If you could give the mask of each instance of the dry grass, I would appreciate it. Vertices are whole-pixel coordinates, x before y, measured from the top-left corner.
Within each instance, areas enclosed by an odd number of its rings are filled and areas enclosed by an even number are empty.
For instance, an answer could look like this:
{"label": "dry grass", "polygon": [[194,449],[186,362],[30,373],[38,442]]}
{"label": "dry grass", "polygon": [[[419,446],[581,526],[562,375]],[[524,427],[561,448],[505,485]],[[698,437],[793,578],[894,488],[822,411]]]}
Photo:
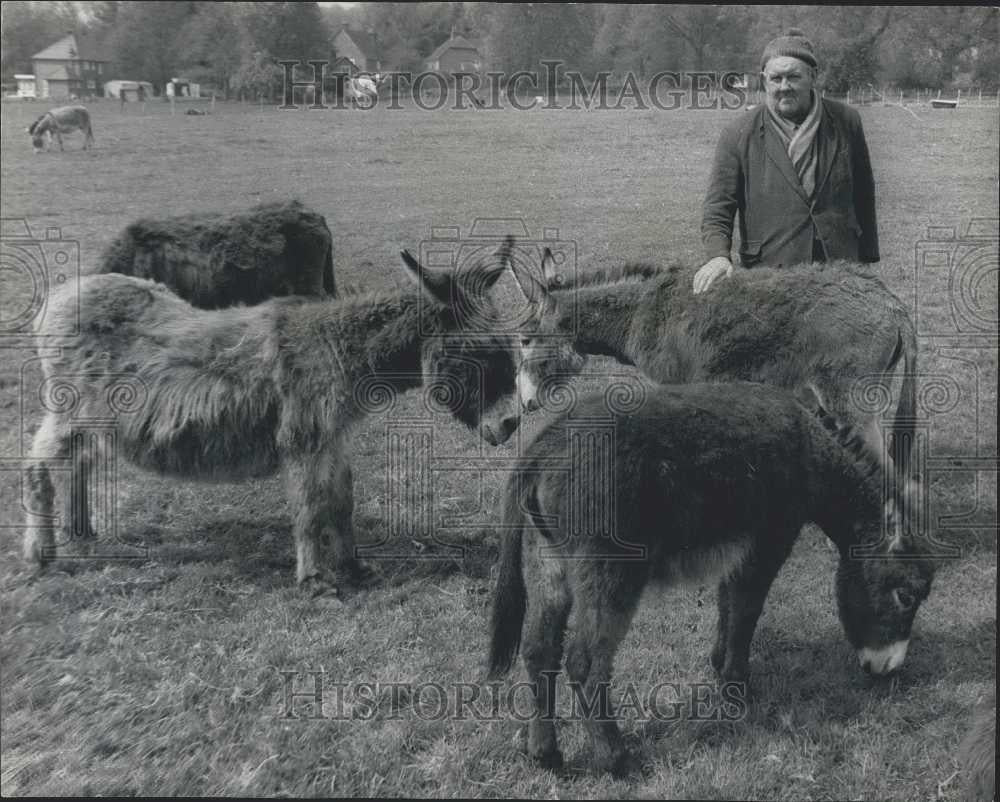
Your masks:
{"label": "dry grass", "polygon": [[[480,677],[500,471],[435,473],[436,530],[396,539],[398,560],[379,562],[383,581],[337,608],[308,601],[294,588],[290,523],[278,481],[208,487],[122,472],[118,508],[122,535],[149,548],[147,561],[88,565],[30,581],[18,554],[19,492],[16,473],[0,472],[3,794],[209,794],[756,799],[959,799],[955,752],[975,698],[993,681],[996,655],[996,472],[946,468],[945,460],[930,475],[931,514],[952,517],[943,534],[963,547],[962,557],[945,565],[916,625],[907,665],[899,677],[878,683],[861,674],[837,624],[832,595],[834,556],[819,533],[804,535],[772,591],[751,655],[757,694],[744,719],[733,723],[680,719],[658,723],[635,711],[625,724],[644,769],[623,782],[589,775],[581,725],[566,721],[559,734],[571,768],[560,776],[530,767],[513,743],[519,724],[508,714],[490,722],[435,716],[434,699],[368,693],[360,682],[473,683]],[[523,217],[534,235],[545,225],[577,243],[580,264],[595,266],[636,260],[698,259],[698,209],[722,112],[492,112],[344,111],[286,112],[220,105],[212,117],[169,116],[165,106],[93,105],[96,149],[33,156],[23,129],[38,107],[3,104],[2,216],[27,218],[36,234],[53,225],[80,244],[82,271],[91,271],[105,244],[135,217],[233,209],[294,195],[325,214],[334,233],[337,283],[387,287],[400,283],[397,250],[417,247],[433,225],[469,225],[474,217]],[[997,214],[998,120],[994,109],[925,112],[921,122],[895,108],[865,108],[862,113],[877,172],[884,280],[903,297],[921,303],[922,335],[948,331],[950,307],[938,284],[915,270],[915,249],[928,225],[955,226]],[[659,681],[690,687],[712,679],[707,660],[714,624],[714,591],[704,589],[649,593],[621,652],[617,676],[644,693]],[[929,418],[932,457],[996,457],[996,339],[921,339],[923,388],[945,375],[960,389],[955,407]],[[0,341],[0,429],[0,457],[16,465],[35,417],[37,372],[28,349]],[[378,542],[388,534],[384,415],[371,419],[356,440],[356,527],[362,540]],[[311,717],[310,698],[294,698],[296,718],[285,717],[287,676],[301,692],[311,688],[308,671],[325,671],[325,718]],[[435,453],[470,457],[480,448],[461,427],[435,421]],[[24,289],[2,272],[6,320]],[[334,683],[349,683],[338,719]],[[524,437],[542,423],[542,414],[525,424]],[[418,401],[408,397],[398,414],[412,413]],[[623,369],[594,359],[592,371]],[[466,549],[458,560],[441,542]]]}

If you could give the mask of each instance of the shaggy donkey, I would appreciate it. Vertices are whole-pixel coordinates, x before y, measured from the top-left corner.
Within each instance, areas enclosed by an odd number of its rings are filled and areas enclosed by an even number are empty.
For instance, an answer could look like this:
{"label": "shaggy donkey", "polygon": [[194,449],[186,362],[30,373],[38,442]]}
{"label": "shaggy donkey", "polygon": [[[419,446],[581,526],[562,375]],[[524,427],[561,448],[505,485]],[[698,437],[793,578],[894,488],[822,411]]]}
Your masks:
{"label": "shaggy donkey", "polygon": [[979,701],[975,708],[971,728],[963,740],[959,748],[960,763],[964,774],[964,798],[970,802],[989,802],[996,799],[995,766],[997,751],[996,724],[996,697],[995,688],[989,690]]}
{"label": "shaggy donkey", "polygon": [[[484,333],[497,313],[488,291],[505,268],[490,265],[457,277],[424,269],[407,251],[402,253],[406,271],[419,284],[420,292],[367,294],[306,302],[278,298],[257,306],[211,311],[197,310],[158,283],[114,274],[82,277],[79,298],[67,292],[53,297],[49,313],[57,327],[62,318],[80,316],[79,344],[58,358],[49,350],[40,354],[50,396],[76,394],[78,404],[71,411],[51,403],[32,444],[34,466],[27,469],[31,513],[43,519],[41,524],[28,521],[24,539],[24,555],[40,565],[56,556],[52,519],[54,492],[50,460],[70,461],[74,487],[66,495],[60,534],[86,549],[94,537],[86,501],[93,456],[72,447],[72,419],[106,418],[108,405],[117,411],[118,453],[136,466],[166,475],[212,481],[268,476],[281,469],[286,477],[294,520],[298,580],[324,592],[358,573],[352,526],[353,503],[348,448],[352,428],[388,394],[428,385],[429,402],[447,410],[493,445],[505,442],[520,423],[516,391],[516,341]],[[331,549],[335,576],[322,552]]]}
{"label": "shaggy donkey", "polygon": [[616,277],[583,277],[579,283],[559,282],[551,253],[545,250],[540,270],[510,259],[511,269],[527,298],[534,304],[537,329],[525,333],[522,343],[524,359],[518,380],[522,401],[531,410],[554,380],[564,380],[580,372],[586,354],[607,355],[637,368],[659,383],[684,383],[702,380],[750,380],[795,390],[814,382],[836,416],[858,428],[873,448],[883,451],[877,417],[890,403],[887,379],[902,359],[904,369],[895,416],[895,438],[889,449],[900,468],[908,472],[916,401],[916,333],[906,308],[876,277],[844,263],[778,270],[762,268],[738,272],[731,279],[716,283],[708,293],[694,296],[689,271],[674,265],[664,269],[649,265],[627,265]]}
{"label": "shaggy donkey", "polygon": [[201,213],[162,219],[142,219],[130,224],[105,252],[99,273],[111,272],[151,279],[165,284],[190,303],[201,308],[220,308],[240,303],[251,305],[276,296],[293,295],[336,296],[330,228],[323,216],[296,201],[261,204],[244,213],[230,215]]}
{"label": "shaggy donkey", "polygon": [[[898,487],[850,427],[839,428],[823,408],[811,413],[785,390],[752,383],[696,384],[656,388],[637,412],[608,414],[604,396],[587,397],[574,407],[572,420],[614,420],[613,448],[574,447],[571,416],[566,413],[543,430],[520,459],[506,490],[500,566],[493,602],[489,667],[492,678],[508,671],[518,651],[525,616],[523,656],[536,707],[528,731],[528,753],[548,767],[561,764],[553,723],[555,677],[559,670],[568,615],[573,608],[577,620],[567,646],[566,669],[575,691],[597,707],[587,724],[600,770],[621,771],[626,757],[608,695],[613,659],[647,582],[720,579],[718,629],[710,660],[725,682],[747,680],[750,641],[770,587],[806,522],[816,522],[841,552],[836,582],[840,620],[864,670],[878,675],[892,672],[903,663],[916,610],[930,591],[934,568],[905,526],[911,480]],[[565,471],[550,468],[568,452],[577,455]],[[889,503],[883,503],[883,480],[893,485]]]}
{"label": "shaggy donkey", "polygon": [[89,112],[84,106],[66,106],[53,109],[47,112],[34,121],[27,129],[27,133],[31,136],[34,152],[39,153],[49,145],[54,135],[59,144],[60,151],[63,151],[62,133],[68,134],[78,130],[84,134],[83,149],[88,149],[94,142]]}

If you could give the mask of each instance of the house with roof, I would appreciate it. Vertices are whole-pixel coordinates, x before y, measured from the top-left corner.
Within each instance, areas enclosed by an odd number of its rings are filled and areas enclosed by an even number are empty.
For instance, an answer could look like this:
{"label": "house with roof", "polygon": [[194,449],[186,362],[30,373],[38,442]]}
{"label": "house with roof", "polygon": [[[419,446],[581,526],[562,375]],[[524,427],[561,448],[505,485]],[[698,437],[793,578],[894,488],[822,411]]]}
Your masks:
{"label": "house with roof", "polygon": [[358,72],[380,73],[382,66],[375,36],[369,31],[360,31],[351,29],[345,24],[333,39],[333,48],[339,62],[346,60],[352,63]]}
{"label": "house with roof", "polygon": [[37,98],[66,99],[85,96],[103,96],[103,84],[110,78],[111,56],[103,43],[94,34],[71,32],[32,57]]}
{"label": "house with roof", "polygon": [[472,73],[481,71],[483,60],[482,56],[483,48],[481,40],[452,35],[447,40],[437,47],[425,61],[426,70],[447,75],[457,73]]}

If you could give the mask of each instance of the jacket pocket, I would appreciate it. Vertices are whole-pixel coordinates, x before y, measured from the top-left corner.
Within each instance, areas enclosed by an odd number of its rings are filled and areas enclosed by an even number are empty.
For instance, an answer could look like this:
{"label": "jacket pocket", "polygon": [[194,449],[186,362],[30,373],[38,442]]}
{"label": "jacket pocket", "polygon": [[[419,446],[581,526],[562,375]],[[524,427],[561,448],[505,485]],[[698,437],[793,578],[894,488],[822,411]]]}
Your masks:
{"label": "jacket pocket", "polygon": [[740,251],[740,258],[743,265],[747,267],[754,265],[760,261],[760,254],[762,243],[761,241],[748,241],[741,244]]}

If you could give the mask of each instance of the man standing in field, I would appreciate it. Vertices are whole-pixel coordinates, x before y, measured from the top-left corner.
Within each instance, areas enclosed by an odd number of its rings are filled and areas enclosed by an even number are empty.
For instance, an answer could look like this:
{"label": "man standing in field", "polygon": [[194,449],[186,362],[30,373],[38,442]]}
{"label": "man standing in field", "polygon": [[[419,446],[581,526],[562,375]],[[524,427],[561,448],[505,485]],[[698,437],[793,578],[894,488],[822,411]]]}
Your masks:
{"label": "man standing in field", "polygon": [[814,89],[818,65],[811,42],[799,30],[793,30],[772,40],[764,50],[761,69],[766,92],[766,103],[740,117],[724,128],[718,143],[703,209],[701,232],[707,260],[694,277],[694,293],[705,292],[715,279],[732,274],[731,252],[734,217],[739,213],[740,260],[744,267],[759,265],[779,267],[800,263],[844,259],[859,262],[879,261],[873,176],[866,141],[858,113],[846,105],[821,97]]}

